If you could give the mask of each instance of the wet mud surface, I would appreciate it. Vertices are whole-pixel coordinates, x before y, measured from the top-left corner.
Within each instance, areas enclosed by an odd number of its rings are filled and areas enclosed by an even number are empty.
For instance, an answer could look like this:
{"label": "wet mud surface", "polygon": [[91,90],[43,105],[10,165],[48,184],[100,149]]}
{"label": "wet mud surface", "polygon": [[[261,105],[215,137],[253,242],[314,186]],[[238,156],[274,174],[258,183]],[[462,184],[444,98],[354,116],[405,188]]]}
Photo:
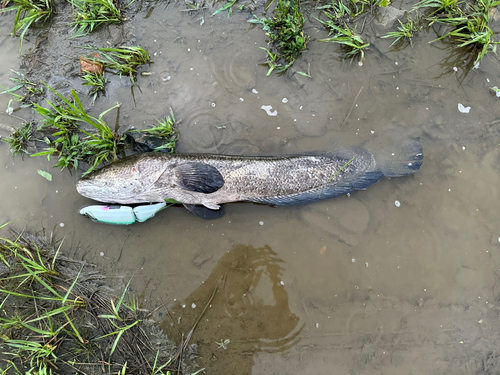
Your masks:
{"label": "wet mud surface", "polygon": [[[500,207],[498,189],[500,182],[499,98],[490,95],[490,87],[500,85],[498,58],[488,53],[477,69],[467,69],[467,57],[446,41],[429,44],[438,35],[434,28],[421,31],[405,49],[388,48],[392,40],[378,38],[389,30],[378,17],[367,16],[366,28],[371,46],[361,66],[343,58],[339,46],[314,41],[328,35],[309,13],[305,31],[313,37],[308,49],[285,76],[266,75],[264,31],[246,22],[252,15],[238,11],[210,16],[220,5],[199,12],[183,12],[184,4],[146,3],[133,5],[135,15],[122,25],[105,28],[91,37],[70,39],[69,26],[60,24],[70,16],[61,12],[50,26],[34,31],[23,44],[27,58],[18,58],[18,39],[8,36],[13,15],[0,17],[0,84],[9,87],[10,69],[30,69],[59,90],[87,92],[78,75],[79,45],[138,44],[149,50],[154,64],[142,68],[152,74],[138,77],[136,88],[124,77],[109,77],[106,96],[85,104],[95,116],[120,101],[120,123],[123,129],[150,125],[173,109],[180,121],[178,152],[202,152],[234,154],[295,153],[370,142],[377,148],[393,135],[419,136],[424,149],[424,162],[419,172],[409,177],[383,180],[362,192],[304,206],[275,208],[245,203],[227,205],[225,218],[207,223],[179,207],[168,208],[146,223],[123,227],[92,223],[78,214],[79,208],[92,203],[74,190],[78,175],[52,170],[53,162],[40,158],[12,158],[5,143],[1,143],[0,222],[15,220],[30,228],[54,228],[72,244],[71,256],[100,264],[110,278],[127,281],[133,275],[132,287],[150,310],[165,304],[154,316],[175,342],[189,331],[215,287],[219,289],[191,338],[198,347],[198,362],[208,373],[257,374],[497,374],[500,368],[499,343]],[[19,126],[18,118],[0,114],[0,124]],[[35,115],[27,108],[13,113],[28,120]],[[39,168],[53,173],[50,183],[36,173]],[[10,98],[0,95],[0,108],[4,111]],[[469,114],[458,111],[458,104],[471,107]],[[312,79],[295,72],[307,72],[309,62]],[[499,24],[493,18],[492,27],[498,32]],[[114,124],[114,112],[105,118]],[[408,10],[408,3],[394,5]]]}

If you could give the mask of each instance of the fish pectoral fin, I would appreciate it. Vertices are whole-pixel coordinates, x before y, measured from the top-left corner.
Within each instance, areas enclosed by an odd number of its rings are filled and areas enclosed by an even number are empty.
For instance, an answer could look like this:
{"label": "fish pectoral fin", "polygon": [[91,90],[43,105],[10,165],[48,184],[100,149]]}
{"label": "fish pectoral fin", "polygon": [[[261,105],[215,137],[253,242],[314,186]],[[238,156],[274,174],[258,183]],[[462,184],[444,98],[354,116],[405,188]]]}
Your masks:
{"label": "fish pectoral fin", "polygon": [[213,210],[206,207],[202,205],[196,205],[184,204],[184,206],[187,210],[193,214],[206,220],[213,220],[218,219],[224,216],[225,212],[224,208],[223,206],[219,206],[219,210]]}
{"label": "fish pectoral fin", "polygon": [[210,203],[204,202],[206,203],[202,203],[202,205],[209,209],[214,210],[218,210],[222,207],[219,205],[214,203]]}
{"label": "fish pectoral fin", "polygon": [[189,162],[173,168],[173,172],[177,179],[179,185],[186,190],[208,194],[208,193],[212,193],[220,189],[224,184],[224,180],[220,172],[214,167],[208,164],[197,162]]}

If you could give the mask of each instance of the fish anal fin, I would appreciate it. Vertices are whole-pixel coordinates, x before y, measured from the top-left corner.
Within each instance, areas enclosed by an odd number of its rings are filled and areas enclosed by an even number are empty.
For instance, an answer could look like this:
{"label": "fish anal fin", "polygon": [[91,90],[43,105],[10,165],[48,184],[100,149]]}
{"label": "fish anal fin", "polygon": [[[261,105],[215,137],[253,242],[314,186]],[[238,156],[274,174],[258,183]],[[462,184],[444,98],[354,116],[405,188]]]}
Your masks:
{"label": "fish anal fin", "polygon": [[218,219],[224,216],[225,212],[224,206],[220,206],[220,210],[212,210],[202,205],[198,205],[184,204],[184,207],[190,212],[195,215],[204,219],[205,220],[213,220]]}
{"label": "fish anal fin", "polygon": [[207,194],[212,193],[220,189],[224,184],[224,180],[220,172],[214,167],[208,164],[196,162],[189,162],[178,166],[173,169],[175,175],[178,183],[183,189],[195,192],[203,193]]}

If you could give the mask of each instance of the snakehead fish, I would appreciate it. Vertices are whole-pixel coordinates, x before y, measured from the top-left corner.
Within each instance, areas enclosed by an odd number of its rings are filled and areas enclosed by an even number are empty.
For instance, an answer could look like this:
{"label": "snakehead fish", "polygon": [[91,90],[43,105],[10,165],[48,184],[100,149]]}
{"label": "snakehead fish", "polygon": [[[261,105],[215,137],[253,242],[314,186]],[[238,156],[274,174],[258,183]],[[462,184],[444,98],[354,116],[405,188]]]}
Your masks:
{"label": "snakehead fish", "polygon": [[212,219],[222,216],[221,204],[240,201],[245,201],[268,204],[277,206],[303,204],[343,195],[353,191],[365,189],[383,177],[397,177],[412,174],[418,170],[423,160],[422,148],[419,141],[408,139],[395,145],[373,153],[362,147],[357,147],[335,152],[326,152],[307,155],[275,156],[236,156],[205,154],[167,154],[151,152],[134,155],[106,166],[82,178],[77,184],[77,190],[82,196],[102,202],[117,204],[136,204],[156,202],[163,202],[169,199],[181,203],[191,212],[206,219]]}

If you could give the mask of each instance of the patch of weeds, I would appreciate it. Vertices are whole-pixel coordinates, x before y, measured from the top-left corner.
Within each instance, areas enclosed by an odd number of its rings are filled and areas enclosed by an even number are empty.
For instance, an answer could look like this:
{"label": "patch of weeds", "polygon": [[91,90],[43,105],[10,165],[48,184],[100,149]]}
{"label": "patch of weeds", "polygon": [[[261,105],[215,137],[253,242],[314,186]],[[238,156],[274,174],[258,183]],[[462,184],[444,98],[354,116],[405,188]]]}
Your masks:
{"label": "patch of weeds", "polygon": [[359,35],[354,32],[346,25],[342,28],[337,26],[332,23],[320,21],[327,26],[330,30],[330,35],[334,33],[336,34],[329,38],[318,40],[321,42],[325,42],[336,43],[342,45],[346,50],[347,56],[352,57],[359,56],[359,61],[361,65],[364,58],[364,49],[368,47],[370,44],[363,41],[360,35]]}
{"label": "patch of weeds", "polygon": [[342,25],[344,23],[350,18],[355,18],[366,12],[369,8],[370,9],[380,1],[378,0],[332,0],[330,4],[325,5],[317,7],[316,9],[323,10],[326,15],[338,26]]}
{"label": "patch of weeds", "polygon": [[398,21],[400,24],[397,31],[388,32],[386,35],[382,36],[382,38],[394,38],[395,40],[391,43],[390,47],[391,47],[399,42],[405,41],[409,41],[411,46],[413,47],[411,39],[415,33],[419,31],[422,27],[418,22],[418,20],[413,20],[410,18],[408,18],[407,23],[402,23],[398,18]]}
{"label": "patch of weeds", "polygon": [[460,5],[464,1],[450,0],[423,0],[414,5],[413,10],[426,9],[431,9],[430,17],[431,17],[437,14],[442,13],[452,14],[458,11]]}
{"label": "patch of weeds", "polygon": [[300,10],[297,2],[286,0],[279,0],[277,6],[274,11],[274,16],[271,18],[259,18],[255,16],[249,22],[258,24],[262,24],[264,30],[269,37],[269,50],[265,49],[268,54],[267,62],[270,67],[268,75],[275,69],[279,73],[284,72],[293,64],[303,51],[307,48],[306,44],[309,38],[304,32],[303,26],[304,24],[304,17]]}
{"label": "patch of weeds", "polygon": [[83,85],[88,86],[92,86],[88,94],[93,97],[93,101],[100,95],[105,93],[104,87],[107,81],[107,79],[101,74],[88,72],[81,77],[84,81]]}
{"label": "patch of weeds", "polygon": [[122,20],[121,12],[113,0],[69,0],[74,9],[74,13],[73,15],[74,21],[72,22],[74,34],[73,37],[79,37],[84,36],[95,30],[99,26],[103,24],[120,23]]}
{"label": "patch of weeds", "polygon": [[[31,105],[29,102],[32,96],[38,96],[42,94],[42,91],[38,84],[33,82],[29,81],[22,72],[18,72],[12,69],[10,70],[18,76],[16,77],[11,77],[10,80],[14,82],[16,86],[6,89],[0,85],[0,86],[4,91],[0,92],[0,94],[10,94],[12,97],[8,104],[8,111],[11,115],[10,109],[10,105],[13,101],[22,102],[26,103],[20,107],[27,107]],[[23,90],[27,94],[23,95],[17,93],[19,90]]]}
{"label": "patch of weeds", "polygon": [[12,0],[13,5],[2,9],[0,9],[0,14],[16,10],[17,11],[12,34],[13,35],[19,34],[20,38],[19,49],[19,53],[21,50],[22,42],[27,31],[30,27],[39,22],[43,23],[47,21],[52,14],[52,7],[53,5],[51,0]]}
{"label": "patch of weeds", "polygon": [[[59,254],[63,242],[58,246],[52,241],[24,232],[15,234],[14,239],[0,237],[0,258],[4,265],[0,272],[0,336],[3,342],[2,358],[5,364],[0,373],[31,374],[90,374],[101,373],[149,375],[164,375],[178,372],[182,365],[184,350],[188,339],[183,339],[179,350],[161,335],[157,326],[146,322],[151,314],[139,308],[136,301],[131,298],[128,304],[124,301],[130,282],[125,288],[120,298],[116,299],[103,295],[102,281],[104,277],[94,270],[90,264],[66,258]],[[151,335],[157,343],[156,349],[151,346]]]}
{"label": "patch of weeds", "polygon": [[145,129],[136,131],[153,137],[162,139],[162,145],[158,146],[153,149],[154,151],[158,151],[166,149],[169,149],[171,153],[174,152],[178,138],[178,132],[175,128],[176,120],[172,109],[170,109],[170,115],[161,120],[156,119],[158,125]]}
{"label": "patch of weeds", "polygon": [[117,71],[120,76],[123,74],[129,76],[132,83],[135,83],[135,77],[137,74],[137,68],[143,64],[151,64],[149,53],[148,51],[139,46],[130,47],[128,46],[121,46],[123,47],[111,48],[101,48],[85,47],[98,52],[103,56],[100,58],[92,57],[87,60],[104,64],[105,68]]}
{"label": "patch of weeds", "polygon": [[234,4],[235,4],[237,0],[229,0],[225,5],[215,11],[212,15],[214,16],[219,13],[227,10],[228,12],[228,17],[232,14],[233,8],[232,8]]}
{"label": "patch of weeds", "polygon": [[[53,103],[46,100],[51,108],[46,108],[34,103],[34,108],[44,119],[41,128],[48,128],[52,133],[51,137],[46,137],[45,142],[49,145],[46,149],[30,156],[37,156],[46,155],[50,161],[50,156],[58,156],[58,161],[54,167],[59,167],[63,170],[67,168],[78,168],[79,162],[83,161],[91,166],[84,174],[88,174],[101,163],[117,159],[117,154],[124,146],[124,137],[111,130],[103,118],[105,114],[120,106],[118,104],[100,114],[98,118],[88,115],[84,109],[76,92],[72,90],[72,102],[51,87],[46,85],[58,98],[59,103]],[[90,129],[84,129],[83,125],[90,126]]]}
{"label": "patch of weeds", "polygon": [[453,39],[457,44],[457,48],[470,48],[471,52],[477,54],[474,64],[476,66],[489,51],[496,53],[496,49],[498,42],[493,41],[494,33],[489,24],[490,11],[500,4],[500,0],[478,0],[470,3],[460,2],[453,2],[449,0],[422,1],[415,6],[418,9],[424,9],[429,8],[431,12],[427,19],[431,25],[434,23],[441,23],[453,27],[453,30],[438,38],[429,43],[449,37]]}
{"label": "patch of weeds", "polygon": [[20,153],[23,154],[28,154],[27,148],[29,143],[33,140],[34,131],[35,131],[33,122],[28,122],[21,126],[8,137],[4,140],[9,144],[9,148],[13,155],[15,156]]}

